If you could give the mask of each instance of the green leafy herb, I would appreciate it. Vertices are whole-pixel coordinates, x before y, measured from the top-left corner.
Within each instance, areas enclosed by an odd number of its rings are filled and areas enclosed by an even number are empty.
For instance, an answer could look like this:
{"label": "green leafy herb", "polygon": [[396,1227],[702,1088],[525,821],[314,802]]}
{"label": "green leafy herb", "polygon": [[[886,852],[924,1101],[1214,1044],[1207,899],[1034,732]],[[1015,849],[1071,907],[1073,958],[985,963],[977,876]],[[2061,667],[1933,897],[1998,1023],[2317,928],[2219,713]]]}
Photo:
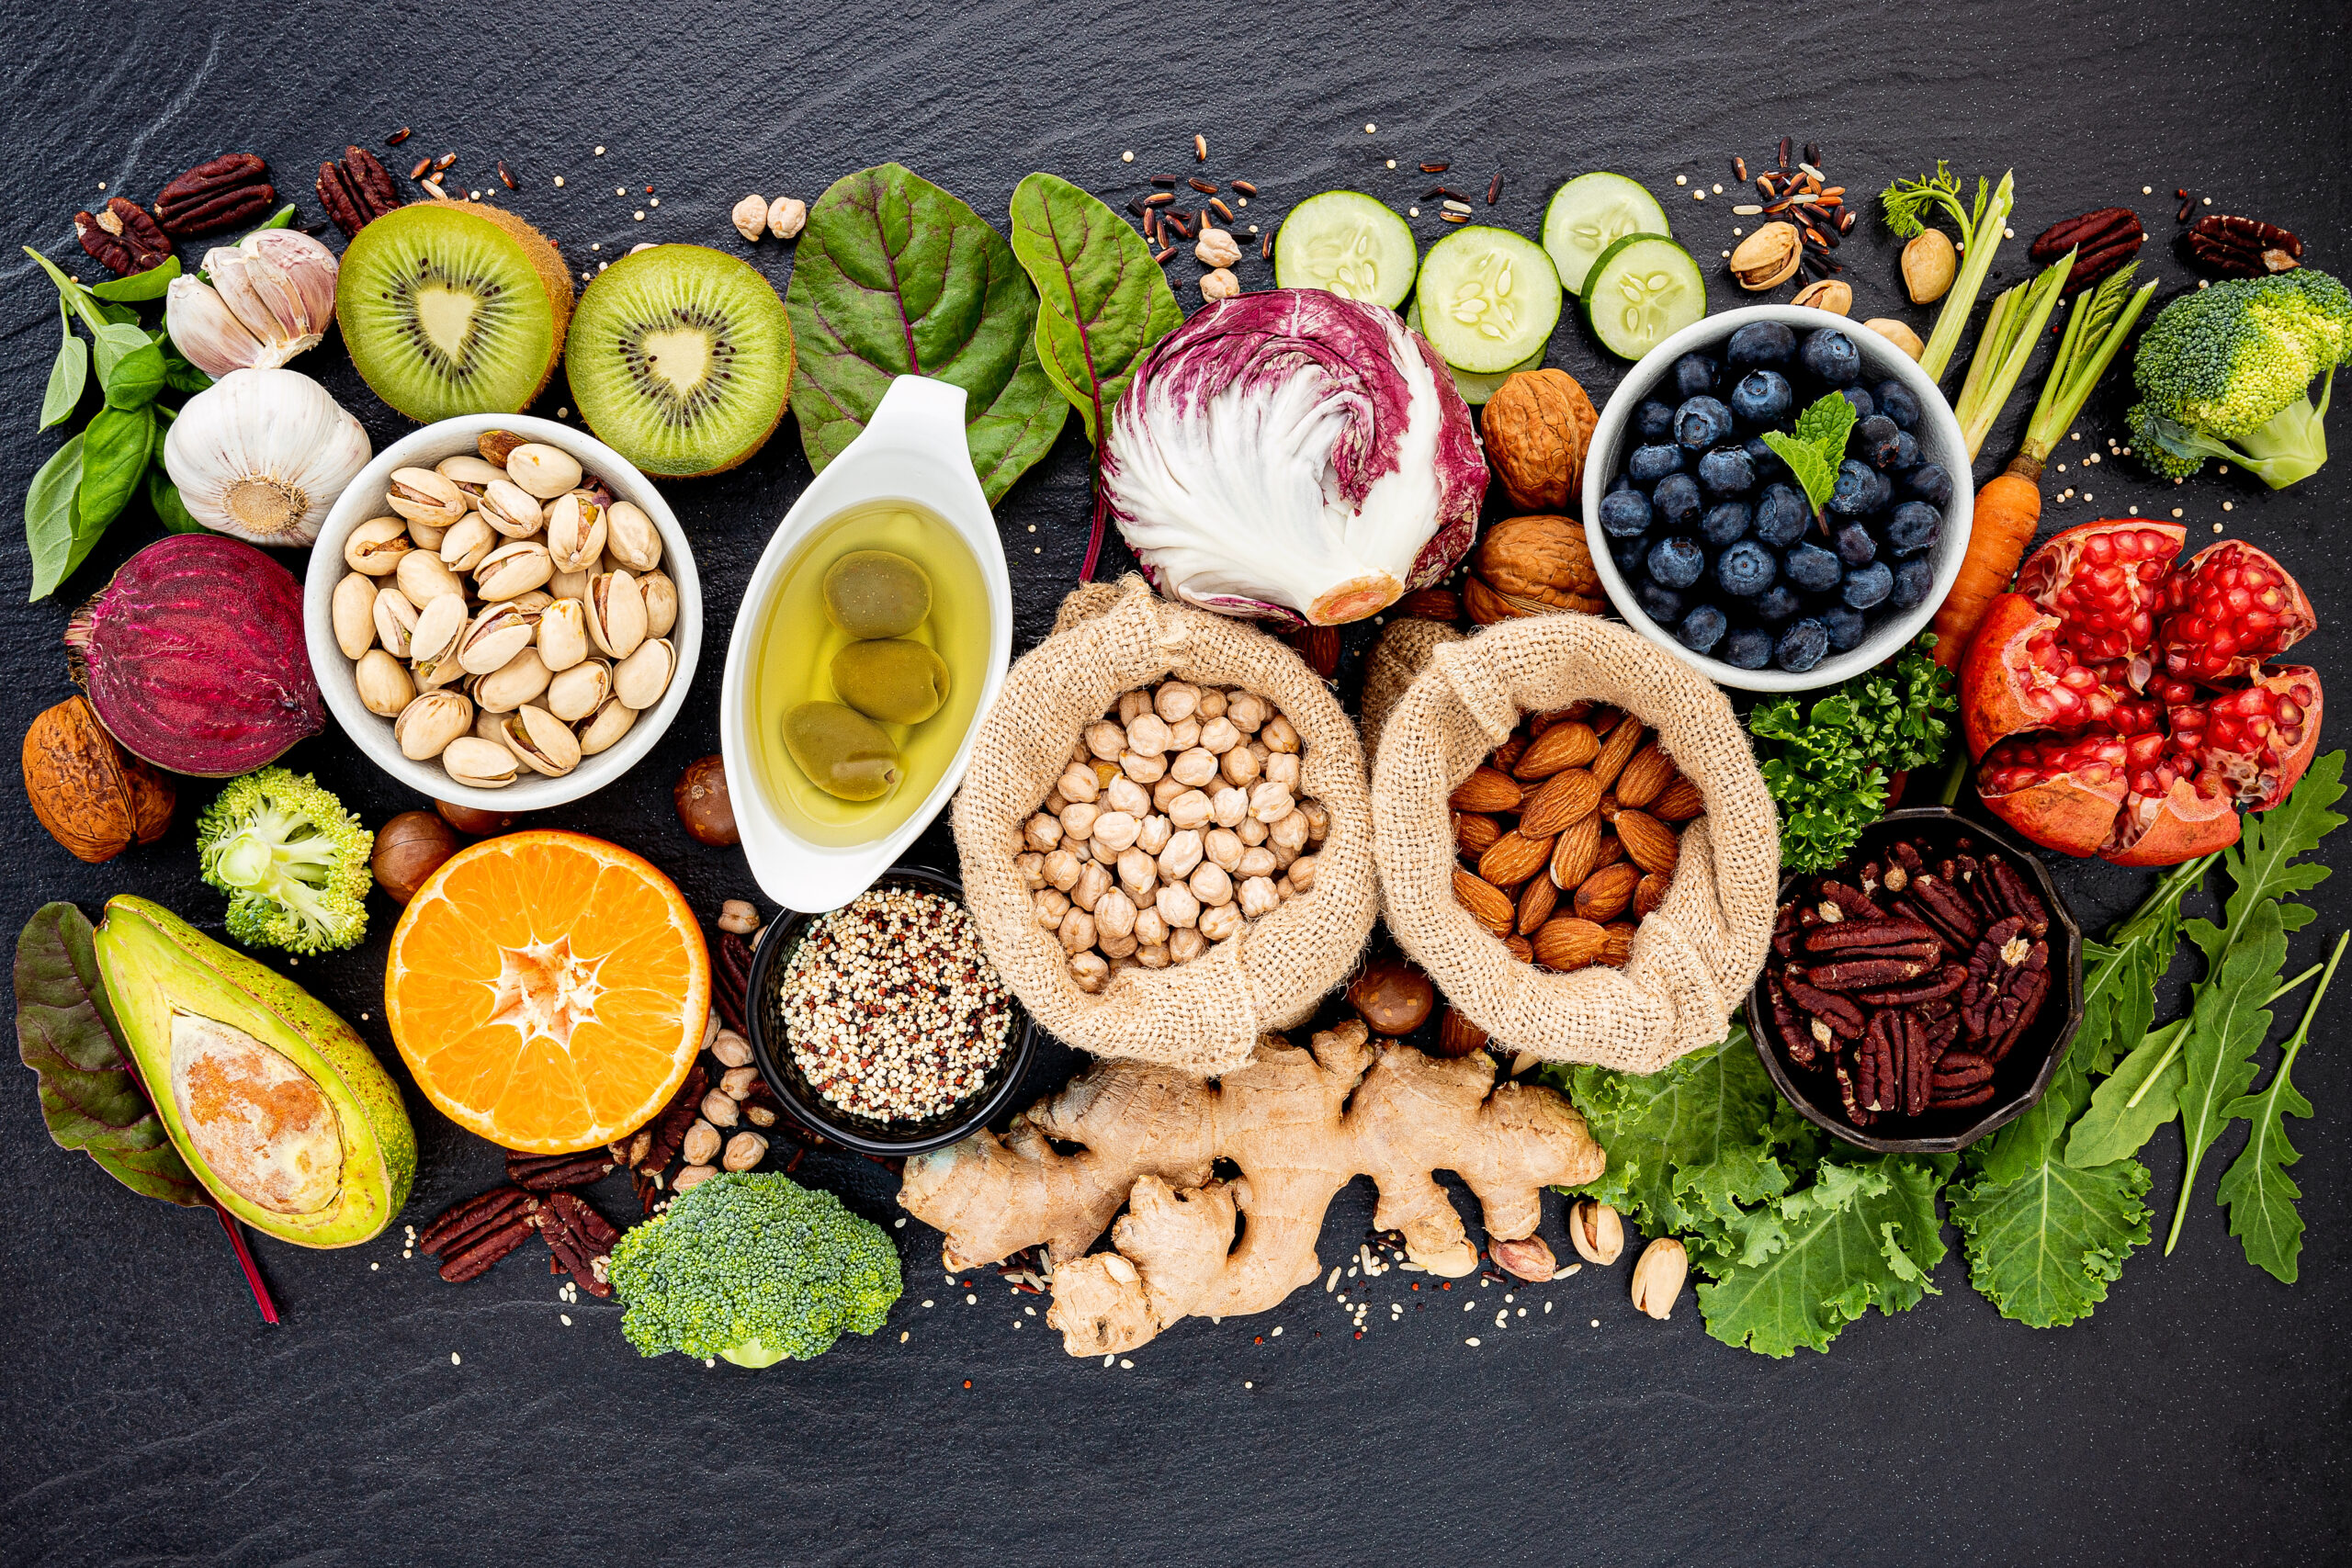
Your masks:
{"label": "green leafy herb", "polygon": [[137,491],[149,464],[155,435],[155,416],[146,405],[127,411],[108,405],[95,415],[83,435],[82,475],[75,503],[74,548],[65,570],[69,575]]}
{"label": "green leafy herb", "polygon": [[170,481],[162,468],[151,466],[146,474],[147,498],[160,523],[169,532],[179,535],[204,532],[204,525],[193,517],[186,506],[176,486]]}
{"label": "green leafy herb", "polygon": [[172,281],[181,276],[181,264],[175,254],[155,266],[126,276],[107,279],[89,287],[89,292],[99,299],[120,303],[148,302],[164,299]]}
{"label": "green leafy herb", "polygon": [[1835,867],[1866,827],[1883,814],[1891,773],[1930,767],[1941,759],[1951,729],[1946,716],[1957,710],[1950,673],[1932,660],[1933,635],[1924,635],[1890,664],[1849,680],[1804,708],[1789,697],[1758,705],[1748,718],[1768,786],[1781,811],[1782,868],[1793,872],[1818,872]]}
{"label": "green leafy herb", "polygon": [[786,297],[797,346],[791,401],[812,468],[820,470],[864,430],[895,376],[913,373],[944,379],[967,390],[967,440],[977,473],[991,504],[1050,448],[1069,407],[1042,367],[1035,340],[1037,296],[1008,242],[965,203],[894,163],[847,175],[830,187],[810,211]]}
{"label": "green leafy herb", "polygon": [[2203,1156],[2233,1119],[2232,1109],[2251,1084],[2256,1069],[2252,1055],[2268,1032],[2273,1015],[2261,1002],[2277,989],[2286,956],[2286,939],[2278,902],[2266,898],[2227,937],[2208,922],[2192,920],[2188,928],[2193,938],[2211,931],[2211,942],[2199,940],[2210,954],[2220,953],[2211,980],[2199,988],[2180,1055],[2183,1076],[2178,1096],[2187,1156],[2175,1214],[2165,1247],[2167,1256],[2177,1244]]}
{"label": "green leafy herb", "polygon": [[61,302],[62,339],[47,384],[38,429],[47,430],[70,417],[78,406],[86,384],[89,358],[88,344],[73,333],[72,319]]}
{"label": "green leafy herb", "polygon": [[1817,400],[1799,415],[1792,434],[1772,431],[1764,432],[1762,437],[1798,479],[1817,515],[1831,497],[1857,413],[1852,403],[1841,395],[1833,392]]}
{"label": "green leafy herb", "polygon": [[[1899,238],[1916,238],[1939,214],[1950,217],[1963,238],[1973,230],[1975,219],[1962,203],[1961,182],[1951,174],[1946,160],[1939,160],[1934,175],[1894,181],[1880,195],[1883,222]],[[1976,205],[1980,213],[1985,202],[1988,182],[1980,176]]]}
{"label": "green leafy herb", "polygon": [[2230,1210],[2230,1235],[2240,1236],[2247,1259],[2287,1284],[2298,1280],[2302,1222],[2295,1204],[2302,1194],[2284,1168],[2301,1157],[2287,1138],[2284,1117],[2312,1118],[2314,1108],[2292,1085],[2290,1075],[2352,932],[2338,938],[2297,1030],[2285,1047],[2276,1072],[2262,1094],[2241,1097],[2222,1109],[2226,1118],[2249,1120],[2251,1128],[2246,1146],[2224,1174],[2217,1190],[2217,1200]]}

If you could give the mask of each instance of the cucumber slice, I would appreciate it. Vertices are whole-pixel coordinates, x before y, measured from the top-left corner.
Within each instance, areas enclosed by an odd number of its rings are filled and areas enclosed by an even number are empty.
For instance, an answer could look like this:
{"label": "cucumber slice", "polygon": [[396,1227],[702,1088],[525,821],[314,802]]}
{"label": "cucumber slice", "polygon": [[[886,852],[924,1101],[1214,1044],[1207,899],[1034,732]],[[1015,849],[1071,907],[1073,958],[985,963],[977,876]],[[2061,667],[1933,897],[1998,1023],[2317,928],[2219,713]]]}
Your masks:
{"label": "cucumber slice", "polygon": [[1603,251],[1630,233],[1671,234],[1664,209],[1648,191],[1628,177],[1607,172],[1593,172],[1567,180],[1555,194],[1547,208],[1543,228],[1543,245],[1555,263],[1566,293],[1581,295],[1589,270]]}
{"label": "cucumber slice", "polygon": [[[1542,367],[1544,353],[1540,349],[1526,360],[1501,373],[1483,374],[1462,371],[1448,366],[1447,369],[1460,395],[1472,407],[1483,407],[1511,375]],[[1419,303],[1417,297],[1405,312],[1405,323],[1416,333],[1420,331]]]}
{"label": "cucumber slice", "polygon": [[1637,359],[1668,336],[1702,319],[1706,313],[1705,284],[1698,265],[1681,246],[1661,234],[1629,234],[1610,246],[1594,263],[1578,305],[1595,336],[1611,352],[1628,360]]}
{"label": "cucumber slice", "polygon": [[1543,248],[1513,231],[1495,227],[1473,226],[1457,229],[1434,243],[1423,259],[1418,286],[1425,335],[1449,366],[1463,372],[1489,375],[1505,373],[1543,353],[1562,309],[1556,271]]}
{"label": "cucumber slice", "polygon": [[1278,231],[1274,254],[1276,285],[1284,288],[1318,288],[1395,310],[1412,291],[1417,270],[1417,245],[1410,229],[1403,218],[1374,197],[1356,191],[1334,190],[1311,197],[1290,210]]}

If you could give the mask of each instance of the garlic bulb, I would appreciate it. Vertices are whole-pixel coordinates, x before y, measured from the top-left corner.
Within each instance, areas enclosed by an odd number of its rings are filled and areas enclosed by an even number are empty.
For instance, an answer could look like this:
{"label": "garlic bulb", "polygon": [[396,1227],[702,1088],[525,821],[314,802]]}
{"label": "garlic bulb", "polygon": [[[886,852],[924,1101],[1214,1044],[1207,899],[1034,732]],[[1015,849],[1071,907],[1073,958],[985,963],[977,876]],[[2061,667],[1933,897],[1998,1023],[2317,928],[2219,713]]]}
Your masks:
{"label": "garlic bulb", "polygon": [[332,504],[370,458],[370,443],[363,427],[314,380],[290,369],[233,369],[209,389],[191,398],[172,423],[164,444],[164,465],[191,515],[209,527],[261,546],[303,547],[313,542]]}
{"label": "garlic bulb", "polygon": [[166,293],[166,325],[175,344],[190,362],[215,378],[239,368],[275,368],[320,343],[334,320],[338,262],[318,240],[289,228],[249,233],[237,246],[213,248],[203,263],[210,284],[191,276],[174,280]]}

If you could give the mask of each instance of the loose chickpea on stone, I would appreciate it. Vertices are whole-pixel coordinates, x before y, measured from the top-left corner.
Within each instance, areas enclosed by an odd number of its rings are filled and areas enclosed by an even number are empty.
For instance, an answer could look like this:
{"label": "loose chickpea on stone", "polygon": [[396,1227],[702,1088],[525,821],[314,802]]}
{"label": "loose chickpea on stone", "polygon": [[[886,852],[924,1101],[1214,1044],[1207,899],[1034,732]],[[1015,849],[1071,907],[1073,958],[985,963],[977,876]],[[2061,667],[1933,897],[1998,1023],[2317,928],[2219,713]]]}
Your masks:
{"label": "loose chickpea on stone", "polygon": [[720,931],[736,934],[748,934],[758,930],[761,923],[756,907],[743,899],[729,899],[724,902],[717,923]]}
{"label": "loose chickpea on stone", "polygon": [[720,1089],[729,1098],[740,1102],[749,1097],[758,1081],[759,1076],[757,1068],[750,1066],[732,1067],[721,1076]]}
{"label": "loose chickpea on stone", "polygon": [[1204,300],[1212,302],[1238,297],[1241,290],[1238,277],[1229,268],[1213,268],[1204,274],[1199,282],[1199,288]]}
{"label": "loose chickpea on stone", "polygon": [[752,1054],[749,1043],[741,1034],[722,1026],[714,1034],[708,1048],[723,1066],[729,1068],[744,1068],[752,1065]]}
{"label": "loose chickpea on stone", "polygon": [[718,1128],[707,1121],[697,1119],[685,1134],[681,1146],[682,1156],[690,1165],[704,1165],[711,1163],[718,1156],[723,1140]]}
{"label": "loose chickpea on stone", "polygon": [[1227,231],[1204,226],[1200,238],[1193,247],[1195,257],[1203,265],[1214,268],[1229,268],[1238,262],[1241,254],[1239,246],[1232,233]]}
{"label": "loose chickpea on stone", "polygon": [[707,1092],[700,1105],[702,1118],[716,1127],[734,1127],[740,1122],[740,1107],[737,1101],[722,1090],[715,1089]]}
{"label": "loose chickpea on stone", "polygon": [[721,1162],[724,1169],[730,1171],[747,1171],[756,1167],[765,1156],[768,1146],[767,1140],[756,1133],[740,1132],[728,1141]]}

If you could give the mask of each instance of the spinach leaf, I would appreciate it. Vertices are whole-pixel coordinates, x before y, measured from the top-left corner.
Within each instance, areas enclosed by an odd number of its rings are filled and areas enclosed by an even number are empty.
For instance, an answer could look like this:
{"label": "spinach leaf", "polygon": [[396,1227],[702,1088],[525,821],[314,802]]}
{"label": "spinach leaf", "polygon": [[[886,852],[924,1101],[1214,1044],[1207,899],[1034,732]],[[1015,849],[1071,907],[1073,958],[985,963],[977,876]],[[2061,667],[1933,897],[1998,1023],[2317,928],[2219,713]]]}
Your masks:
{"label": "spinach leaf", "polygon": [[991,504],[1049,449],[1069,409],[1042,367],[1035,341],[1036,295],[1006,240],[961,200],[894,163],[848,175],[831,186],[810,211],[786,297],[797,344],[792,403],[811,467],[820,471],[864,430],[895,375],[933,376],[966,389],[967,443],[978,476]]}
{"label": "spinach leaf", "polygon": [[181,275],[181,264],[175,254],[149,270],[126,276],[107,279],[89,287],[89,292],[100,299],[116,302],[144,302],[164,299],[171,282]]}
{"label": "spinach leaf", "polygon": [[1040,300],[1035,340],[1045,372],[1080,414],[1090,440],[1099,446],[1111,413],[1146,352],[1183,321],[1182,310],[1142,237],[1115,211],[1089,193],[1052,174],[1035,173],[1017,186],[1011,206],[1012,248],[1037,288]]}
{"label": "spinach leaf", "polygon": [[74,504],[74,547],[65,568],[68,573],[77,567],[99,536],[130,501],[147,468],[153,445],[155,416],[151,407],[125,411],[108,406],[95,415],[84,434],[81,481]]}
{"label": "spinach leaf", "polygon": [[82,476],[85,435],[77,433],[44,463],[28,488],[25,505],[26,535],[32,565],[31,602],[51,594],[69,572],[74,540],[74,504]]}
{"label": "spinach leaf", "polygon": [[189,1207],[203,1206],[209,1201],[186,1166],[154,1111],[131,1060],[119,1044],[120,1032],[96,960],[92,927],[75,906],[59,901],[37,909],[20,935],[15,961],[14,982],[20,1060],[38,1076],[42,1117],[53,1140],[62,1147],[82,1150],[135,1192]]}
{"label": "spinach leaf", "polygon": [[89,359],[89,344],[72,331],[71,320],[61,302],[62,340],[47,384],[38,429],[46,430],[69,418],[77,408],[85,388]]}

